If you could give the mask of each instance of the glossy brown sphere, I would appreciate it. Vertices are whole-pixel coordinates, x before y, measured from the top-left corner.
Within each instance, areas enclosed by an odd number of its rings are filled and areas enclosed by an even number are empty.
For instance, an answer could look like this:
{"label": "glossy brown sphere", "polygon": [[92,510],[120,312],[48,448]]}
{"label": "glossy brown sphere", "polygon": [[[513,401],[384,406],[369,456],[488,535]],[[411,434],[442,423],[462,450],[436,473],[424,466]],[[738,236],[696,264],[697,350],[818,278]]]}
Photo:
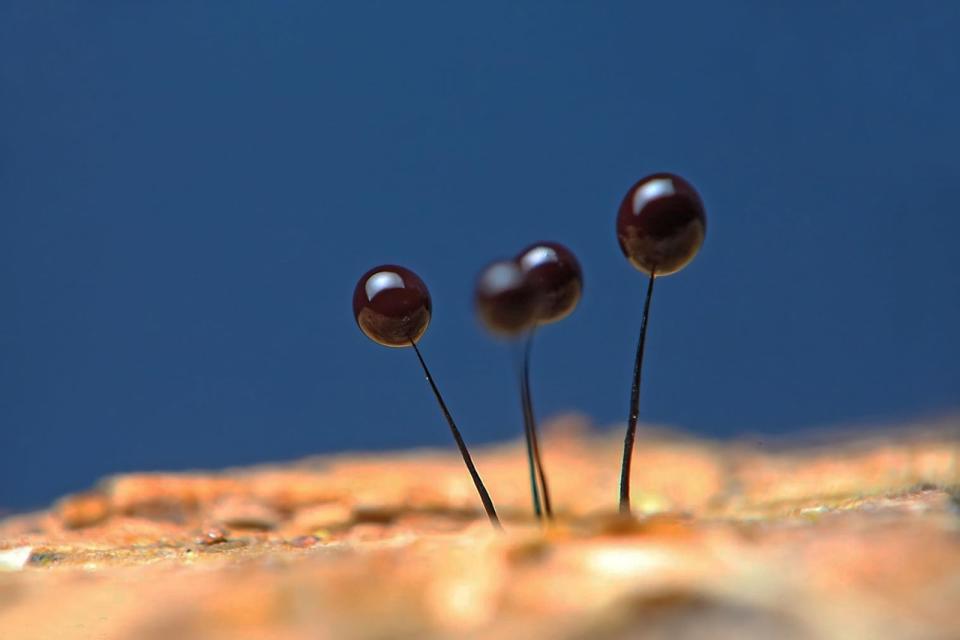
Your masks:
{"label": "glossy brown sphere", "polygon": [[391,347],[401,347],[410,346],[410,340],[418,341],[429,325],[432,309],[430,294],[424,282],[411,270],[395,265],[382,265],[369,270],[358,280],[353,297],[353,310],[357,324],[366,336],[380,344]]}
{"label": "glossy brown sphere", "polygon": [[657,173],[640,180],[628,191],[620,206],[617,219],[617,235],[622,252],[636,268],[648,274],[667,275],[679,271],[693,259],[704,241],[706,229],[705,211],[700,196],[688,182],[675,174]]}
{"label": "glossy brown sphere", "polygon": [[503,260],[492,263],[482,270],[478,278],[475,290],[475,305],[478,316],[486,328],[492,332],[504,336],[514,336],[530,328],[536,323],[539,301],[536,289],[525,276],[518,263],[512,260]]}
{"label": "glossy brown sphere", "polygon": [[516,260],[528,280],[537,290],[540,298],[537,317],[539,323],[548,323],[558,321],[571,313],[579,301],[583,286],[582,270],[578,261],[572,252],[565,246],[554,242],[540,242],[529,246],[519,253]]}

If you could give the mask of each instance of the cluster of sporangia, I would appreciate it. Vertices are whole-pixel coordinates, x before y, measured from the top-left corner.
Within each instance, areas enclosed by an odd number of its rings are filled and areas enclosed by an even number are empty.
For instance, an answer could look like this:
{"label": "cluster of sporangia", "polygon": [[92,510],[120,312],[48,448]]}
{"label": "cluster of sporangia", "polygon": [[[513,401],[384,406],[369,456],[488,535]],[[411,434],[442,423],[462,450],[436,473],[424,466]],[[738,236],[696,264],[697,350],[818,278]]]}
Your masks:
{"label": "cluster of sporangia", "polygon": [[[538,518],[553,518],[547,482],[540,455],[530,393],[529,364],[533,333],[539,325],[555,322],[571,313],[579,301],[583,285],[581,268],[573,252],[556,242],[540,242],[527,247],[512,259],[496,261],[481,271],[475,286],[475,308],[482,323],[494,334],[525,341],[519,378],[534,510]],[[632,186],[621,202],[616,221],[617,238],[624,255],[635,268],[648,275],[631,391],[630,410],[625,439],[620,481],[620,512],[630,513],[630,469],[638,416],[641,374],[647,323],[655,278],[679,271],[693,259],[705,239],[706,223],[703,202],[693,187],[684,179],[668,172],[647,176]],[[432,302],[426,285],[413,271],[397,265],[382,265],[370,270],[359,279],[353,298],[354,316],[361,330],[373,341],[389,347],[412,347],[439,404],[493,526],[501,527],[494,505],[417,345],[431,320]]]}

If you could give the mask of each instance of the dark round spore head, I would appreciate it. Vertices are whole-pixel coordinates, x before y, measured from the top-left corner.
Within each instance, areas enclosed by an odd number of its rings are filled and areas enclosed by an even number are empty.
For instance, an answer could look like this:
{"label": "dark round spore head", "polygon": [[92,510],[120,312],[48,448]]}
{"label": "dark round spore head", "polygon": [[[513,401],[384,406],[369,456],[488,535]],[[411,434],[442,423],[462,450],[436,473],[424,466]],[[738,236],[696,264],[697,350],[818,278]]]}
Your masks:
{"label": "dark round spore head", "polygon": [[500,260],[492,263],[482,270],[476,282],[475,295],[475,306],[479,317],[484,326],[492,332],[504,336],[514,336],[530,328],[536,323],[539,300],[536,290],[525,276],[518,263],[512,260]]}
{"label": "dark round spore head", "polygon": [[581,296],[583,285],[582,271],[579,262],[571,251],[563,245],[555,242],[539,242],[529,246],[519,253],[516,260],[529,281],[537,291],[540,299],[537,318],[539,323],[549,323],[557,321],[569,315],[576,306]]}
{"label": "dark round spore head", "polygon": [[679,176],[669,173],[657,173],[638,181],[627,193],[620,206],[617,219],[617,235],[622,252],[636,268],[648,274],[667,275],[679,271],[693,259],[704,241],[706,229],[705,211],[701,198],[691,184]]}
{"label": "dark round spore head", "polygon": [[391,347],[401,347],[410,346],[410,340],[418,341],[429,325],[432,309],[430,294],[425,284],[413,271],[397,265],[381,265],[366,272],[358,281],[353,295],[353,311],[358,325],[365,335],[377,343]]}

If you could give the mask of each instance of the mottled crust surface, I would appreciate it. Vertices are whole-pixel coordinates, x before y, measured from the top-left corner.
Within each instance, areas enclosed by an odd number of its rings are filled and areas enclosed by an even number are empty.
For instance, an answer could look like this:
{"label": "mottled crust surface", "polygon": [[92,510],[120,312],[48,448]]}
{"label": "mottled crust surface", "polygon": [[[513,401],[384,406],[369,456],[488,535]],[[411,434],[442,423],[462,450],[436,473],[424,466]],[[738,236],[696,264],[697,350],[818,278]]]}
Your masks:
{"label": "mottled crust surface", "polygon": [[[293,464],[199,473],[128,474],[107,478],[92,490],[64,498],[49,510],[0,520],[0,550],[9,565],[0,575],[0,638],[203,639],[431,638],[960,638],[960,531],[957,420],[852,436],[824,435],[820,443],[709,442],[646,428],[639,439],[633,474],[635,521],[615,515],[621,433],[594,433],[572,418],[555,422],[544,437],[544,455],[559,522],[543,531],[530,517],[525,458],[519,442],[474,450],[474,457],[504,520],[505,534],[492,532],[456,451],[416,451],[382,455],[317,457]],[[10,560],[28,546],[25,564]]]}

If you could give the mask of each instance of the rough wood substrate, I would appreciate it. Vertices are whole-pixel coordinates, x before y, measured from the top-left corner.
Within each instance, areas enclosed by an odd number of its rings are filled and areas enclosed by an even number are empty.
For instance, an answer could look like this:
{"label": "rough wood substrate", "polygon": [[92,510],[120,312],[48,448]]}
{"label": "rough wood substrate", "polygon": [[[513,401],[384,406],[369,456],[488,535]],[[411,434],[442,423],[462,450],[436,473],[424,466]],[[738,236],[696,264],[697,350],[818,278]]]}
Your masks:
{"label": "rough wood substrate", "polygon": [[960,638],[960,527],[957,420],[845,437],[826,433],[821,446],[750,441],[715,443],[647,429],[638,445],[633,482],[637,522],[624,522],[615,516],[620,432],[592,433],[574,418],[556,422],[545,438],[545,461],[560,522],[544,533],[530,518],[525,458],[518,442],[473,452],[507,527],[504,536],[491,531],[456,452],[417,451],[379,456],[333,456],[287,465],[190,474],[129,474],[108,478],[92,491],[64,498],[50,510],[0,521],[0,553],[10,558],[28,546],[24,567],[0,573],[0,639],[321,638],[437,637],[556,638]]}

